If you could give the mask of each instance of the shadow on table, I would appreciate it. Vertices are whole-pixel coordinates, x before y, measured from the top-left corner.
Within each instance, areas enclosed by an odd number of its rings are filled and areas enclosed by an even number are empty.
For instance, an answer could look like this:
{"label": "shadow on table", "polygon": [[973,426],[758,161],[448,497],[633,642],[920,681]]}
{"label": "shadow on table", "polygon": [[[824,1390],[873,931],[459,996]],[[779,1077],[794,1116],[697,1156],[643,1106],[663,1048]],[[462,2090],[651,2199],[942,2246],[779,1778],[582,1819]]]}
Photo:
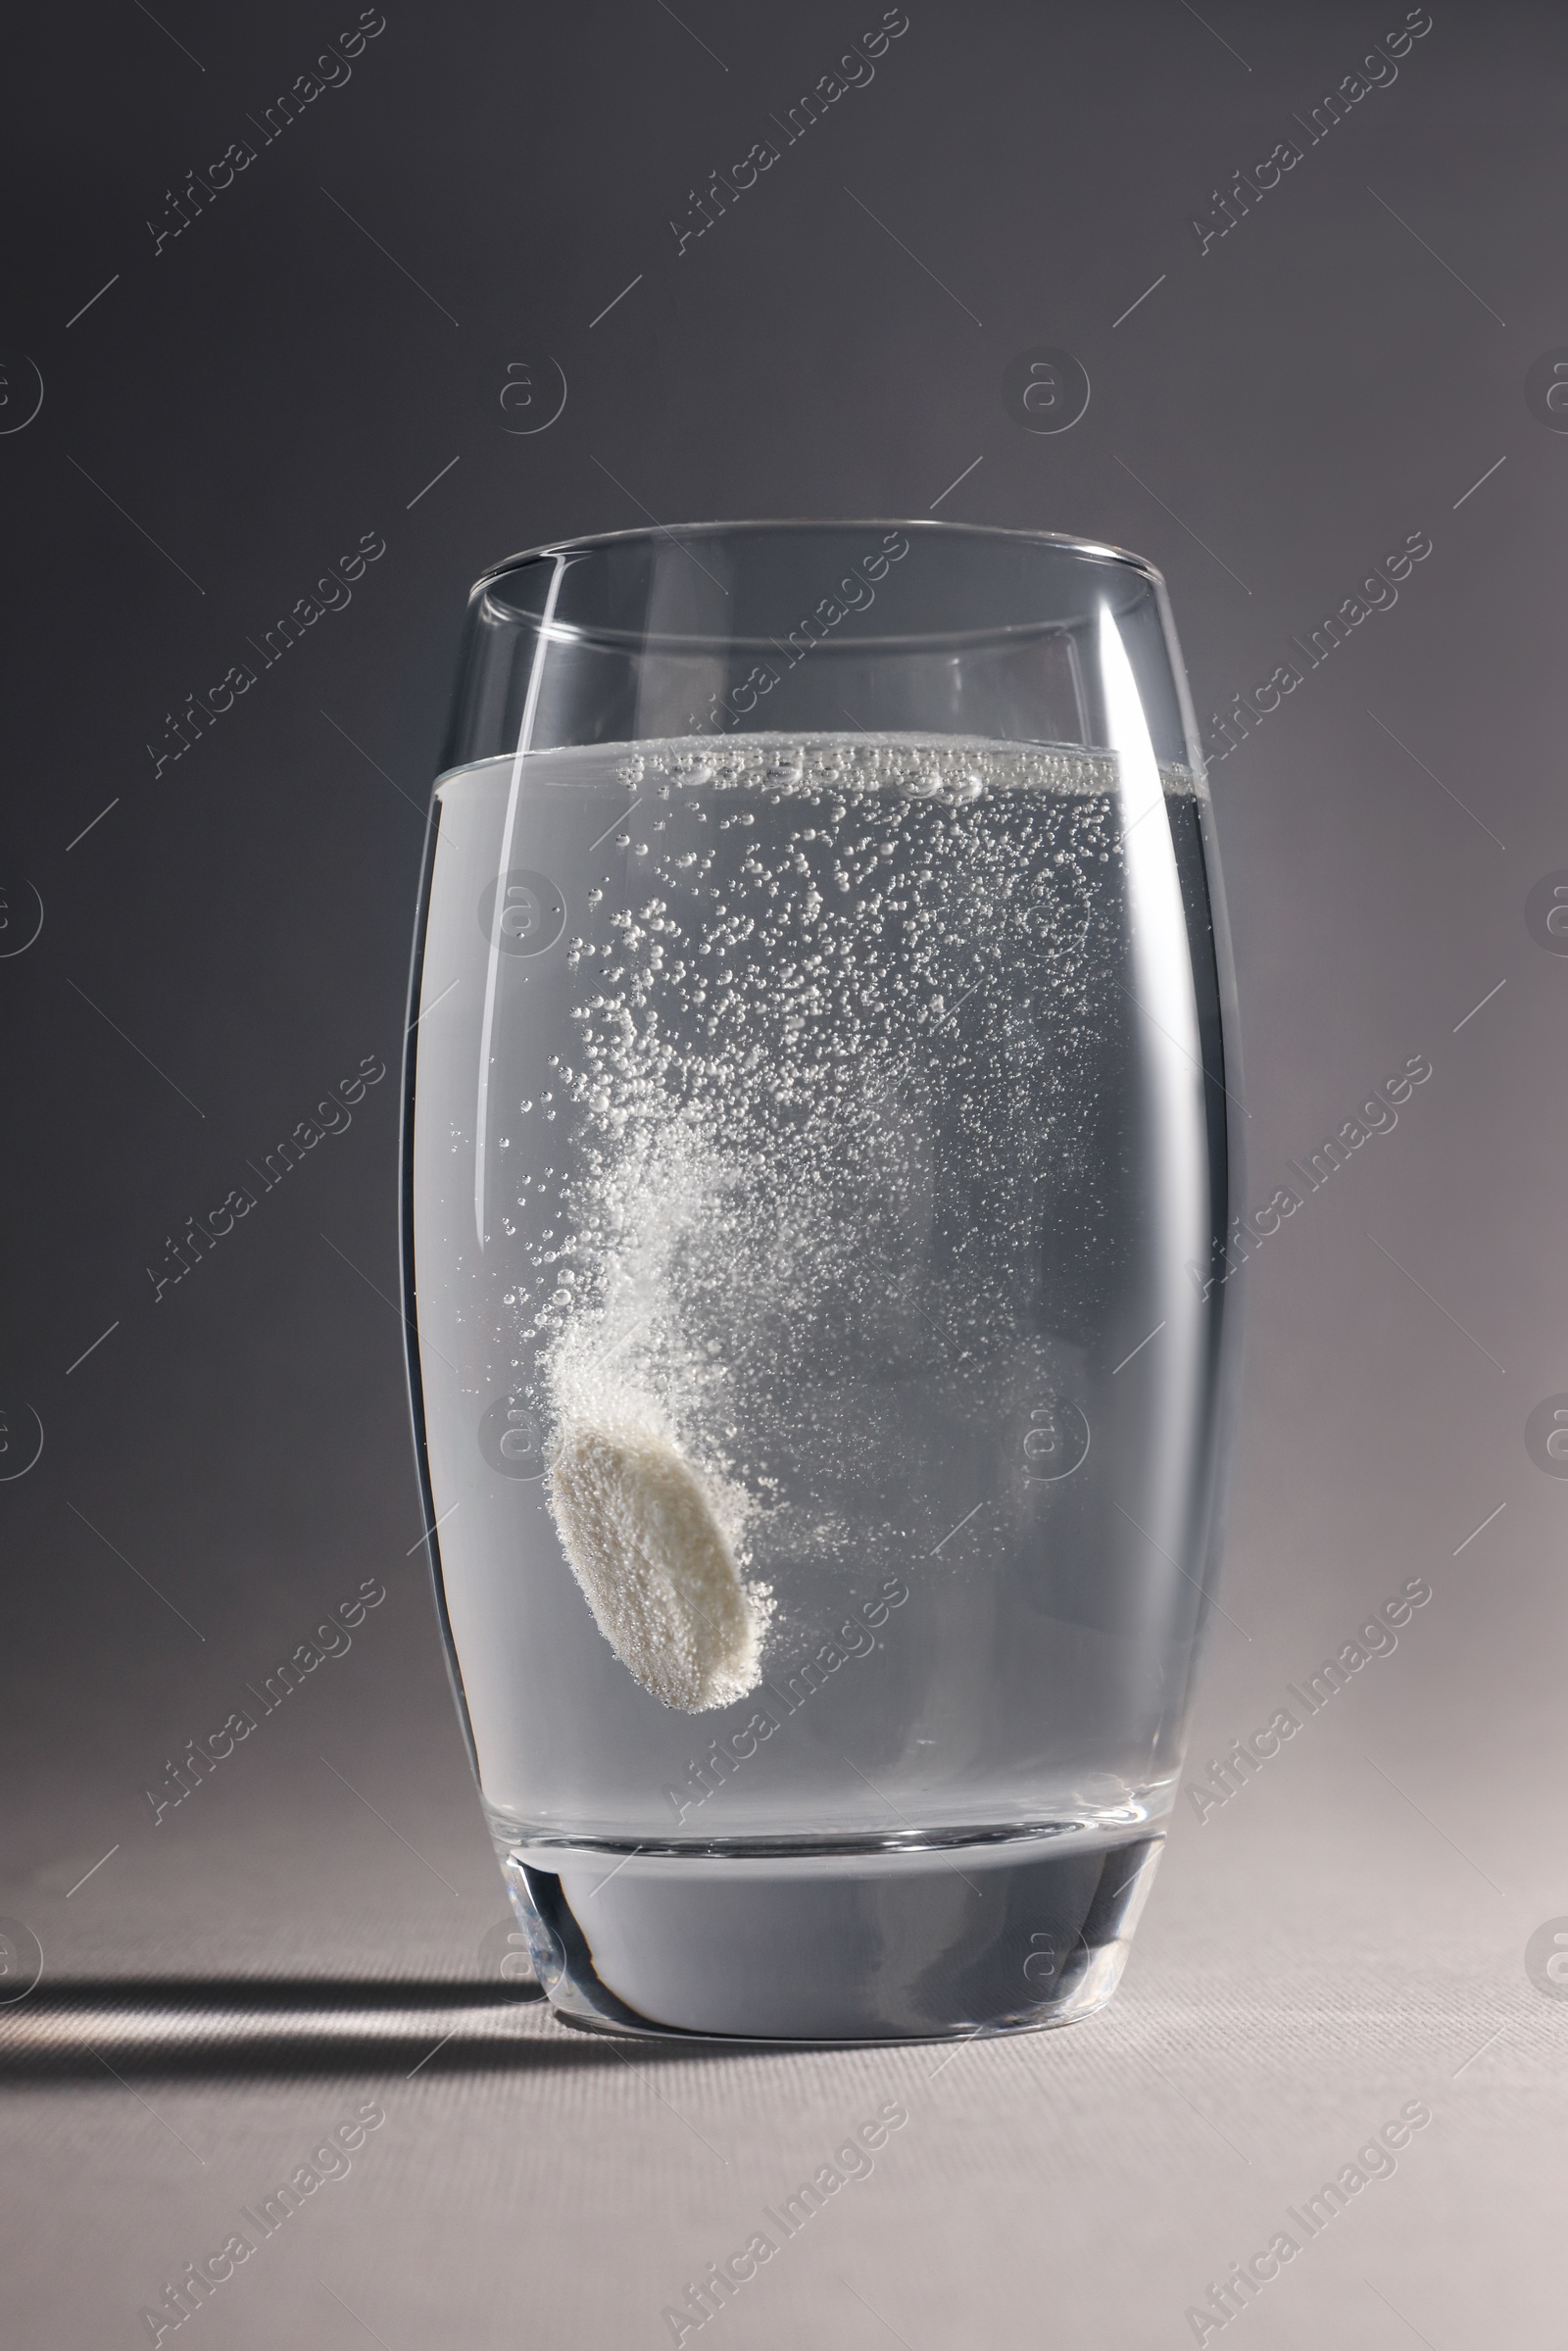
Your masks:
{"label": "shadow on table", "polygon": [[626,2039],[562,2025],[545,2007],[536,1985],[427,1980],[240,1977],[46,1981],[22,1999],[0,2007],[0,2078],[53,2080],[146,2076],[291,2078],[349,2070],[416,2078],[427,2073],[573,2070],[763,2052],[700,2040]]}

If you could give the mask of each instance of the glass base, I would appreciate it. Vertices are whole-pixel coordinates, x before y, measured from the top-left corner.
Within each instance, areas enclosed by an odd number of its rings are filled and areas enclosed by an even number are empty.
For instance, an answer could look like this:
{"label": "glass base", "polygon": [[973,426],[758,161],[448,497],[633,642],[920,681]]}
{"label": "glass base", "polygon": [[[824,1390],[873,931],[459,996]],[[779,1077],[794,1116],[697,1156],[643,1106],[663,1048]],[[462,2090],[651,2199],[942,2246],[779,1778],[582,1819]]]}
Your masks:
{"label": "glass base", "polygon": [[1159,1835],[1088,1843],[1081,1829],[890,1848],[668,1853],[518,1844],[502,1856],[507,1883],[540,1981],[557,2014],[575,2025],[612,2033],[814,2044],[935,2039],[1044,2028],[1075,2021],[1102,2008],[1113,1993],[1163,1842]]}

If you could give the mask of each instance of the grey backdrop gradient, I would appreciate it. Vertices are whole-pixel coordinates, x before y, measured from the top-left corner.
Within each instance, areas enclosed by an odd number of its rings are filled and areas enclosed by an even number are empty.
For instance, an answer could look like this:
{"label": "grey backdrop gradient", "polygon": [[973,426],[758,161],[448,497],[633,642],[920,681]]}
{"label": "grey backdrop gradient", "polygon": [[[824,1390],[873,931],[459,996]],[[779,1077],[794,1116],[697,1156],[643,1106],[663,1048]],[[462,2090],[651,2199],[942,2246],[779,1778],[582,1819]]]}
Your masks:
{"label": "grey backdrop gradient", "polygon": [[[882,16],[879,6],[419,8],[394,0],[343,77],[269,137],[267,112],[355,18],[293,4],[228,18],[166,1],[42,17],[10,37],[1,474],[8,514],[9,744],[3,864],[7,1460],[42,1457],[0,1487],[7,1628],[1,1911],[41,1940],[45,1980],[470,1978],[503,1903],[439,1654],[409,1440],[397,1298],[397,1070],[422,827],[467,585],[492,561],[554,536],[738,515],[938,515],[1114,540],[1165,570],[1210,756],[1224,712],[1291,663],[1301,679],[1211,771],[1240,984],[1250,1210],[1412,1055],[1433,1075],[1240,1270],[1249,1326],[1227,1561],[1191,1747],[1198,1779],[1414,1577],[1432,1599],[1223,1804],[1182,1804],[1118,2001],[1075,2031],[964,2047],[796,2055],[615,2050],[526,2012],[516,2052],[183,2079],[103,2065],[11,2083],[4,2126],[7,2341],[31,2347],[150,2340],[139,2314],[364,2100],[387,2121],[185,2325],[206,2346],[632,2346],[675,2339],[662,2315],[888,2100],[909,2119],[700,2331],[738,2350],[1209,2342],[1363,2347],[1553,2339],[1568,2008],[1526,1944],[1568,1911],[1561,1734],[1568,1486],[1526,1450],[1526,1421],[1568,1384],[1561,1194],[1565,959],[1526,925],[1529,891],[1568,861],[1562,746],[1568,444],[1525,376],[1568,338],[1562,174],[1568,23],[1551,7],[1432,0],[1431,26],[1316,139],[1310,113],[1404,17],[1402,6],[1114,0],[1090,8],[908,0],[906,29],[793,140],[788,112]],[[366,1579],[387,1598],[189,1799],[155,1822],[147,1787]],[[1434,2119],[1222,2327],[1187,2316],[1409,2101]],[[1003,403],[1007,364],[1037,345],[1073,353],[1092,394],[1070,431],[1027,431]],[[270,1192],[246,1174],[367,1056],[390,1073]],[[386,553],[270,667],[253,648],[365,533]],[[1432,552],[1315,666],[1293,649],[1414,533]],[[169,1237],[248,1183],[259,1204],[182,1282],[154,1295]],[[779,157],[699,238],[692,197],[763,139]],[[169,722],[239,662],[257,682],[173,759]],[[1222,236],[1216,197],[1287,140],[1301,154]],[[172,233],[179,191],[240,140],[255,156]],[[544,430],[505,386],[556,382],[566,402]]]}

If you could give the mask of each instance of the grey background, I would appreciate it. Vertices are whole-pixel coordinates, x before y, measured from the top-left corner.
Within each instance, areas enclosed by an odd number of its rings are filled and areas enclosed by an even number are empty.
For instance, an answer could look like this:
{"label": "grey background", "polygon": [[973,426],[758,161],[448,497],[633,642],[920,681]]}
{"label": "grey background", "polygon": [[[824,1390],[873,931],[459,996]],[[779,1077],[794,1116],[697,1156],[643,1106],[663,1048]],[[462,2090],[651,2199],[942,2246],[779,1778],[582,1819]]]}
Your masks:
{"label": "grey background", "polygon": [[[332,2075],[73,2079],[12,2085],[5,2126],[8,2341],[145,2341],[137,2312],[364,2098],[387,2126],[190,2324],[210,2346],[667,2342],[660,2312],[888,2097],[910,2122],[711,2327],[735,2347],[1191,2342],[1185,2311],[1410,2098],[1435,2122],[1236,2322],[1257,2345],[1544,2340],[1560,2308],[1553,2267],[1567,2011],[1526,1979],[1526,1941],[1568,1907],[1560,1828],[1563,1486],[1525,1452],[1527,1416],[1568,1382],[1559,1213],[1564,961],[1526,930],[1530,886],[1568,861],[1560,733],[1567,443],[1526,407],[1526,369],[1567,337],[1561,171],[1568,26],[1549,7],[1433,4],[1433,30],[1231,233],[1202,252],[1191,220],[1402,21],[1399,6],[932,6],[709,235],[675,253],[692,185],[740,157],[880,10],[401,7],[333,90],[267,147],[247,127],[341,25],[303,5],[230,18],[170,0],[60,15],[11,38],[1,465],[9,516],[10,757],[1,852],[13,955],[0,965],[10,1126],[2,1391],[42,1418],[43,1457],[0,1491],[7,1622],[5,1913],[42,1939],[46,1978],[466,1977],[502,1903],[449,1699],[425,1583],[395,1312],[396,1082],[388,1078],[189,1279],[155,1304],[146,1266],[366,1054],[397,1057],[421,827],[466,585],[489,561],[556,534],[742,514],[941,514],[1118,540],[1165,568],[1204,725],[1416,530],[1432,556],[1213,775],[1244,1010],[1251,1205],[1410,1053],[1435,1075],[1245,1271],[1250,1340],[1227,1572],[1192,1746],[1200,1767],[1417,1574],[1433,1601],[1244,1792],[1201,1824],[1184,1805],[1117,2004],[1083,2030],[941,2053],[631,2059],[524,2013],[525,2046],[502,2066],[447,2053]],[[389,1596],[312,1684],[156,1829],[143,1788],[366,1576]],[[386,556],[215,728],[158,777],[145,746],[366,531]],[[1072,351],[1093,392],[1070,433],[1025,433],[1002,405],[1006,363],[1038,343]],[[166,193],[243,136],[257,160],[155,258]],[[545,352],[565,371],[566,409],[543,433],[508,432],[507,367]]]}

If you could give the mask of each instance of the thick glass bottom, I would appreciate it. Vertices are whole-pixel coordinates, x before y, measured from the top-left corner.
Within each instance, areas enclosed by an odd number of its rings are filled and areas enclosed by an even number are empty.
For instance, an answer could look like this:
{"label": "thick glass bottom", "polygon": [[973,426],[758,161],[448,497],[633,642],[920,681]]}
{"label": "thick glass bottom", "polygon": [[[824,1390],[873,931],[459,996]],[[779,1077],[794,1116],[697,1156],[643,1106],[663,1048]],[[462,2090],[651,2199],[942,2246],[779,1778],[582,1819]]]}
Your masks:
{"label": "thick glass bottom", "polygon": [[930,2039],[1036,2029],[1073,2022],[1102,2007],[1114,1991],[1163,1839],[1148,1833],[1111,1842],[1096,1832],[1064,1831],[892,1848],[661,1853],[518,1844],[502,1856],[507,1883],[540,1981],[557,2014],[576,2024],[612,2033],[819,2044]]}

